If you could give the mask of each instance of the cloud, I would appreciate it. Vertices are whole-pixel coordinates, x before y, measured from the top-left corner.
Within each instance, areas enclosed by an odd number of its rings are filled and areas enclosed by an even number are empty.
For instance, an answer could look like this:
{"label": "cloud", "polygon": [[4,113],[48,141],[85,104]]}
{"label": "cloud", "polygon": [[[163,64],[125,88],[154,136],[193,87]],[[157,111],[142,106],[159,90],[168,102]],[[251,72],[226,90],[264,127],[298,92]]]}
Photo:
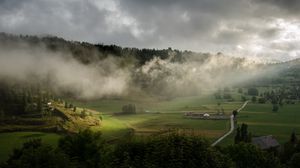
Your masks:
{"label": "cloud", "polygon": [[259,3],[263,3],[269,5],[277,7],[279,9],[285,11],[283,12],[287,12],[291,14],[299,14],[300,5],[300,1],[296,0],[254,0]]}
{"label": "cloud", "polygon": [[275,72],[274,70],[270,71],[265,70],[259,65],[247,59],[233,59],[230,57],[220,54],[218,55],[205,55],[186,55],[184,62],[172,62],[172,56],[168,59],[163,60],[159,58],[152,59],[140,68],[136,70],[136,75],[145,82],[147,86],[146,90],[153,94],[168,96],[199,95],[212,91],[229,86],[237,85],[250,80],[267,74],[270,75]]}
{"label": "cloud", "polygon": [[[284,31],[290,31],[288,24],[293,24],[300,21],[296,16],[299,10],[299,2],[296,0],[285,1],[287,0],[228,0],[224,1],[214,0],[190,0],[186,1],[178,0],[156,0],[152,1],[140,0],[54,0],[50,1],[42,0],[0,0],[0,31],[19,34],[49,34],[63,37],[70,40],[86,41],[96,43],[115,44],[132,47],[161,48],[165,48],[170,47],[179,49],[206,52],[222,52],[234,55],[243,56],[259,56],[263,58],[267,55],[272,56],[272,49],[263,44],[280,40]],[[253,52],[253,48],[242,47],[247,51],[242,52],[234,50],[237,45],[242,46],[260,46],[264,45],[264,50]],[[288,53],[282,54],[279,58],[274,52],[274,58],[282,60],[289,59]],[[278,25],[278,20],[287,25]],[[300,31],[299,25],[293,32]],[[280,43],[285,43],[282,39]],[[300,57],[297,53],[295,57]]]}

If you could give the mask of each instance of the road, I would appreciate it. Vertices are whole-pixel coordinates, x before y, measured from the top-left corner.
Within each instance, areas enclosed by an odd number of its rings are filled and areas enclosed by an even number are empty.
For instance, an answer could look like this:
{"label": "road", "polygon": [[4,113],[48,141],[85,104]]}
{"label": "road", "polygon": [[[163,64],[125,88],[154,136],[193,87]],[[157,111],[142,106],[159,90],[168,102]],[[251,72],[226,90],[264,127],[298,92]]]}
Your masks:
{"label": "road", "polygon": [[248,101],[245,101],[243,105],[236,111],[240,112],[248,103]]}
{"label": "road", "polygon": [[[221,141],[231,134],[234,130],[234,115],[231,115],[230,118],[231,126],[229,131],[221,137],[214,142],[211,146],[214,146],[221,142]],[[245,101],[243,105],[238,109],[237,110],[239,113],[248,103],[248,101]]]}

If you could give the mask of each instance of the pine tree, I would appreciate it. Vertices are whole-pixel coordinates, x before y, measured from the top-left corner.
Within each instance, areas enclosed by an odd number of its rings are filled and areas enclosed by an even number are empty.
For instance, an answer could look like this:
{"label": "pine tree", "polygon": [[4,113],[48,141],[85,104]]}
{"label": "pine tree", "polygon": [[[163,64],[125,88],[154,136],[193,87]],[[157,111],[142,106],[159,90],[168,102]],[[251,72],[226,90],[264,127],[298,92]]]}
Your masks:
{"label": "pine tree", "polygon": [[234,139],[236,144],[240,142],[245,142],[250,143],[252,140],[252,134],[250,133],[248,133],[248,125],[243,123],[241,126],[241,128],[239,127],[237,128],[236,133],[235,139]]}
{"label": "pine tree", "polygon": [[290,138],[290,142],[293,144],[296,144],[297,143],[297,139],[295,131],[293,131]]}
{"label": "pine tree", "polygon": [[237,127],[236,132],[235,139],[234,140],[235,144],[238,144],[241,140],[241,136],[240,127]]}
{"label": "pine tree", "polygon": [[25,113],[26,113],[27,105],[28,105],[28,101],[26,93],[24,92],[22,96],[22,106],[21,104],[22,108],[22,112]]}
{"label": "pine tree", "polygon": [[68,108],[68,103],[66,102],[65,101],[64,108]]}
{"label": "pine tree", "polygon": [[236,111],[235,109],[232,113],[234,117],[235,119],[238,113],[237,109]]}
{"label": "pine tree", "polygon": [[279,108],[277,104],[273,104],[272,112],[273,110],[273,112],[277,112]]}
{"label": "pine tree", "polygon": [[245,142],[251,143],[252,141],[252,133],[250,131],[247,137],[247,141]]}
{"label": "pine tree", "polygon": [[247,141],[248,133],[247,126],[248,128],[247,124],[245,124],[243,123],[241,127],[241,141],[247,142],[245,141]]}
{"label": "pine tree", "polygon": [[37,112],[41,114],[43,113],[42,100],[42,98],[40,94],[37,99]]}

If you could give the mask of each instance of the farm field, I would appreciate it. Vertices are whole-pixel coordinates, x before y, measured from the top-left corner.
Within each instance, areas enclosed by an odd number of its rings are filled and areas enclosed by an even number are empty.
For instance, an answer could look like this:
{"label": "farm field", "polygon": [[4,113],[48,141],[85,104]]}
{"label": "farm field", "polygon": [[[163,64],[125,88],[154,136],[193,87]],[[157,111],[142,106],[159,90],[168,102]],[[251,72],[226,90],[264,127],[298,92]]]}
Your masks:
{"label": "farm field", "polygon": [[5,161],[8,157],[11,152],[12,154],[13,149],[19,147],[25,142],[31,139],[40,138],[44,142],[47,144],[55,146],[57,145],[58,140],[61,136],[57,134],[53,133],[33,132],[14,132],[10,133],[1,133],[0,136],[0,162]]}
{"label": "farm field", "polygon": [[108,115],[103,115],[102,127],[94,127],[93,130],[100,130],[106,139],[114,139],[121,138],[129,134],[134,131],[135,135],[142,135],[162,134],[162,133],[174,130],[186,133],[190,133],[204,137],[211,141],[212,141],[219,137],[223,134],[229,129],[230,125],[229,120],[203,120],[184,118],[183,114],[177,113],[163,113],[159,114],[147,114],[125,115],[116,116]]}
{"label": "farm field", "polygon": [[291,134],[294,129],[298,134],[300,131],[300,104],[286,105],[280,108],[278,112],[272,112],[272,104],[250,104],[239,114],[238,123],[247,123],[249,127],[249,131],[253,133],[254,136],[269,135],[273,135],[278,141],[282,143],[288,141]]}
{"label": "farm field", "polygon": [[[223,108],[225,112],[231,113],[233,109],[239,107],[243,102],[240,101],[240,94],[232,97],[239,97],[233,102],[228,102],[224,100],[217,100],[213,95],[209,94],[210,95],[199,96],[183,97],[177,98],[170,100],[166,100],[144,99],[135,98],[113,99],[105,99],[89,101],[83,102],[85,101],[79,101],[72,99],[68,100],[69,102],[81,107],[85,107],[91,109],[101,112],[105,114],[108,114],[121,111],[123,105],[128,104],[135,104],[138,112],[151,112],[172,113],[176,113],[180,112],[189,111],[216,112],[217,109]],[[217,103],[221,103],[220,107]]]}
{"label": "farm field", "polygon": [[[170,131],[175,131],[193,134],[207,138],[210,142],[214,141],[225,133],[230,129],[230,124],[229,120],[203,120],[187,118],[184,117],[184,112],[215,112],[224,109],[225,114],[230,115],[233,110],[238,108],[244,103],[238,98],[242,95],[236,92],[230,92],[235,101],[229,102],[223,99],[215,99],[214,95],[202,96],[182,97],[171,100],[157,101],[130,99],[105,99],[85,102],[68,99],[68,102],[80,107],[78,110],[85,108],[93,110],[94,115],[99,115],[102,119],[101,126],[94,126],[90,129],[97,131],[101,131],[104,138],[108,140],[116,140],[133,134],[142,136],[163,134]],[[281,143],[287,142],[292,131],[300,132],[300,104],[289,105],[285,104],[278,112],[272,112],[272,104],[268,103],[264,104],[250,103],[238,114],[238,124],[245,123],[249,125],[248,129],[253,136],[272,135]],[[31,138],[41,138],[45,142],[52,145],[56,145],[60,136],[56,134],[33,132],[18,132],[14,133],[0,133],[1,141],[0,161],[5,160],[14,148],[19,146],[25,141]],[[138,114],[124,115],[114,115],[113,113],[121,111],[122,106],[129,103],[136,104]],[[227,145],[233,143],[234,134],[232,134],[222,141],[219,145]]]}
{"label": "farm field", "polygon": [[[232,110],[238,108],[243,102],[224,102],[217,100],[212,96],[204,97],[195,97],[187,97],[179,98],[169,101],[155,101],[148,103],[141,101],[121,99],[123,100],[103,100],[83,102],[77,101],[68,101],[79,107],[78,111],[83,109],[80,107],[92,109],[95,116],[98,113],[102,120],[101,126],[94,126],[90,129],[97,131],[101,131],[103,138],[110,140],[114,140],[126,137],[134,131],[136,135],[144,136],[148,135],[159,134],[175,130],[180,132],[189,133],[205,137],[211,142],[225,133],[230,128],[230,122],[226,120],[203,120],[184,118],[184,111],[211,112],[216,112],[217,109],[223,108],[225,113],[231,114]],[[33,138],[41,138],[44,142],[52,145],[56,145],[60,135],[50,133],[32,132],[16,132],[12,133],[1,133],[0,136],[0,162],[6,159],[15,147],[19,147],[24,142]],[[133,115],[113,115],[114,112],[119,112],[123,105],[130,103],[135,103],[140,111],[140,113]],[[222,105],[217,105],[219,101]]]}
{"label": "farm field", "polygon": [[[278,112],[272,112],[272,104],[269,103],[265,104],[249,103],[238,115],[238,124],[246,123],[248,126],[248,131],[252,133],[252,136],[273,135],[281,144],[288,141],[293,130],[299,135],[300,129],[300,104],[292,104],[288,105],[286,104],[281,107]],[[231,135],[222,142],[221,145],[227,145],[233,143],[234,135]]]}
{"label": "farm field", "polygon": [[[94,127],[93,130],[100,130],[105,138],[112,139],[119,138],[128,134],[133,131],[138,135],[160,134],[169,130],[174,130],[196,134],[207,138],[212,141],[224,134],[229,129],[230,125],[229,120],[204,120],[185,118],[183,113],[189,111],[214,113],[222,108],[226,114],[230,115],[233,110],[239,108],[242,104],[242,102],[226,102],[221,100],[217,100],[211,95],[204,97],[197,96],[178,98],[168,101],[158,101],[150,103],[143,102],[142,100],[137,101],[131,100],[132,101],[124,100],[101,100],[89,102],[70,101],[75,105],[98,111],[103,119],[102,123],[102,127]],[[136,104],[138,113],[134,115],[112,115],[112,113],[120,111],[123,105],[129,103]]]}

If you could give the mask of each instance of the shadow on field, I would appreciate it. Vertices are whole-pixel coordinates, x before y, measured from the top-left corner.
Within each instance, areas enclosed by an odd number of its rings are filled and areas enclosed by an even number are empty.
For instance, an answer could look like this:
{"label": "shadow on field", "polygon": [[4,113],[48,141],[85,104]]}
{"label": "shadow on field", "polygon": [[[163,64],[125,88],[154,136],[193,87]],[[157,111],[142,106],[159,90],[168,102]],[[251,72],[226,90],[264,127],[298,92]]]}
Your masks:
{"label": "shadow on field", "polygon": [[42,133],[35,133],[37,134],[25,135],[20,137],[23,139],[34,138],[38,138],[46,135]]}

